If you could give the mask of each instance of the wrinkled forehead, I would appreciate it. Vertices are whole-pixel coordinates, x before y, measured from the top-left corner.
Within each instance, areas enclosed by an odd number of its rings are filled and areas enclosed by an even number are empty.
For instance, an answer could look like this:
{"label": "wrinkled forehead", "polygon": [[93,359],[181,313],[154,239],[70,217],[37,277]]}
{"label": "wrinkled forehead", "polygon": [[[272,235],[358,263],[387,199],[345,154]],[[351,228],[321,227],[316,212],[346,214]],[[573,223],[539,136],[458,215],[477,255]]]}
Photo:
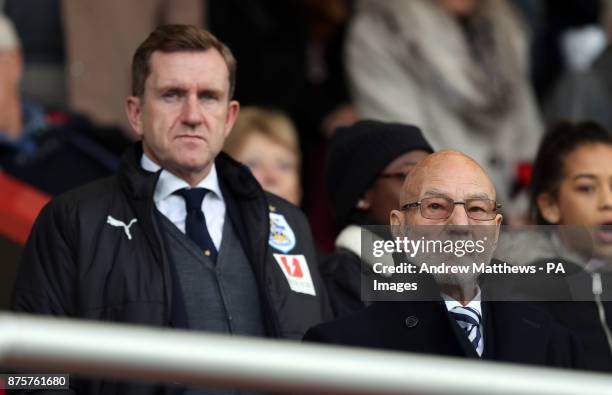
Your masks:
{"label": "wrinkled forehead", "polygon": [[221,54],[214,47],[206,50],[180,51],[170,51],[168,52],[157,50],[153,52],[149,61],[150,67],[150,72],[149,77],[158,80],[183,80],[193,82],[194,75],[197,77],[197,81],[211,81],[228,82],[229,70]]}
{"label": "wrinkled forehead", "polygon": [[469,157],[456,154],[448,154],[426,159],[417,165],[403,187],[403,198],[404,202],[415,200],[430,196],[443,196],[458,200],[474,198],[496,199],[496,193],[492,181],[478,164]]}

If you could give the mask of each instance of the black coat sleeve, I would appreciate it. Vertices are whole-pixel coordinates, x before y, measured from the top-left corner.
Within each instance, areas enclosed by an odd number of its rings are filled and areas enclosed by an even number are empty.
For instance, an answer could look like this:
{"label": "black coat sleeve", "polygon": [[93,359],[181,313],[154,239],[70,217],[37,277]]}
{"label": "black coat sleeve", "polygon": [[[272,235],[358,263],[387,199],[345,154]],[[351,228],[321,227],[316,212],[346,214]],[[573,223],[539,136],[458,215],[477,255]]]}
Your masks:
{"label": "black coat sleeve", "polygon": [[19,267],[12,297],[11,306],[12,311],[63,316],[74,316],[76,311],[75,300],[75,252],[71,247],[74,243],[73,230],[68,226],[70,209],[65,205],[61,205],[53,201],[43,208],[34,225],[26,245]]}
{"label": "black coat sleeve", "polygon": [[[52,202],[43,208],[34,225],[21,260],[12,297],[11,306],[12,311],[36,314],[62,316],[74,316],[76,311],[74,292],[75,264],[74,253],[71,248],[73,238],[67,226],[68,209],[63,209],[56,202]],[[36,391],[35,393],[43,395],[64,394],[76,394],[81,393],[71,385],[69,391]],[[14,391],[16,394],[25,392]]]}

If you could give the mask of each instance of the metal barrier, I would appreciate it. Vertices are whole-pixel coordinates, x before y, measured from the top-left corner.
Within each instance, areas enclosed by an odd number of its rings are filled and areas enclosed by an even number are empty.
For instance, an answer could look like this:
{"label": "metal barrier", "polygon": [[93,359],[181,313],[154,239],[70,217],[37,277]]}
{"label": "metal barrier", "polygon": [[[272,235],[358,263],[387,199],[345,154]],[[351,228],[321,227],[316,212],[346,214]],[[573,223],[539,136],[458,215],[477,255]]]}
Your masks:
{"label": "metal barrier", "polygon": [[299,392],[340,392],[350,394],[463,394],[476,395],[483,394],[583,395],[612,394],[612,375],[539,368],[507,364],[332,346],[305,344],[288,341],[229,336],[86,321],[12,314],[0,314],[0,365],[6,368],[75,373],[105,378],[211,386]]}

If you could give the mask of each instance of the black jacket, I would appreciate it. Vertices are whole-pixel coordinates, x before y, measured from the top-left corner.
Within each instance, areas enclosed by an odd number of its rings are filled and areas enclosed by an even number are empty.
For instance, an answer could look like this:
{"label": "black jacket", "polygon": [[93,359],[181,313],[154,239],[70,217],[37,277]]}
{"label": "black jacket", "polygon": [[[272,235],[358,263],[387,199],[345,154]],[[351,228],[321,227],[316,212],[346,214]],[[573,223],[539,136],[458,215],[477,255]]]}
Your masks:
{"label": "black jacket", "polygon": [[[303,340],[362,347],[459,357],[478,358],[473,346],[468,342],[467,337],[447,312],[444,303],[440,302],[378,302],[355,314],[338,320],[316,326],[308,331]],[[554,322],[551,317],[523,303],[499,302],[483,302],[483,312],[485,345],[483,359],[561,367],[575,367],[582,363],[582,351],[575,338],[566,330]]]}
{"label": "black jacket", "polygon": [[[60,196],[48,204],[38,217],[27,244],[16,281],[11,307],[16,311],[157,326],[172,326],[176,319],[176,309],[181,307],[173,298],[173,281],[172,270],[162,241],[153,196],[159,173],[150,173],[140,168],[141,144],[136,144],[124,157],[119,171],[115,176],[98,181]],[[258,283],[263,314],[268,336],[299,339],[308,328],[329,318],[331,314],[326,294],[317,268],[315,251],[307,221],[298,209],[280,198],[264,193],[248,169],[221,153],[215,162],[230,217],[252,266]],[[272,254],[283,254],[269,244],[270,212],[283,215],[295,235],[296,245],[288,254],[305,256],[316,292],[316,296],[292,291],[285,275]],[[111,387],[95,386],[82,393],[94,394],[133,393],[152,393]],[[110,215],[127,223],[135,217],[138,221],[130,228],[131,240],[122,228],[109,226],[106,217]]]}
{"label": "black jacket", "polygon": [[[595,286],[592,274],[584,270],[582,266],[574,263],[562,257],[534,261],[531,265],[545,268],[547,262],[557,263],[562,262],[566,273],[550,274],[538,270],[534,275],[525,276],[518,281],[514,290],[521,299],[533,301],[534,305],[550,314],[562,325],[574,333],[578,338],[588,358],[585,359],[585,367],[590,370],[612,372],[612,347],[608,342],[605,331],[612,331],[612,272],[603,270],[599,275],[599,287]],[[599,296],[595,294],[597,287],[601,292]]]}
{"label": "black jacket", "polygon": [[330,301],[335,317],[343,317],[361,310],[367,305],[367,302],[363,301],[361,295],[362,275],[363,277],[361,258],[349,250],[342,248],[337,248],[334,252],[323,260],[320,268],[322,276],[328,291]]}

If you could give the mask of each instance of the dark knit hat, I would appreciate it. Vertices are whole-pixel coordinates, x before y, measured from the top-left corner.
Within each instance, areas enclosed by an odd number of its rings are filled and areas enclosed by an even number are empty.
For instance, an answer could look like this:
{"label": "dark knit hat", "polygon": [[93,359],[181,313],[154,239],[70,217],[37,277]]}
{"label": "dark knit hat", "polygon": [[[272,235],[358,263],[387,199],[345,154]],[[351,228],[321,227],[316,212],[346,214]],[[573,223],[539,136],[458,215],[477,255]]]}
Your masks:
{"label": "dark knit hat", "polygon": [[337,129],[329,144],[326,166],[326,185],[337,220],[340,225],[346,225],[358,201],[364,194],[388,164],[398,157],[410,151],[419,150],[433,152],[433,149],[423,136],[421,131],[418,127],[410,125],[369,120],[362,120],[349,127],[341,127]]}

